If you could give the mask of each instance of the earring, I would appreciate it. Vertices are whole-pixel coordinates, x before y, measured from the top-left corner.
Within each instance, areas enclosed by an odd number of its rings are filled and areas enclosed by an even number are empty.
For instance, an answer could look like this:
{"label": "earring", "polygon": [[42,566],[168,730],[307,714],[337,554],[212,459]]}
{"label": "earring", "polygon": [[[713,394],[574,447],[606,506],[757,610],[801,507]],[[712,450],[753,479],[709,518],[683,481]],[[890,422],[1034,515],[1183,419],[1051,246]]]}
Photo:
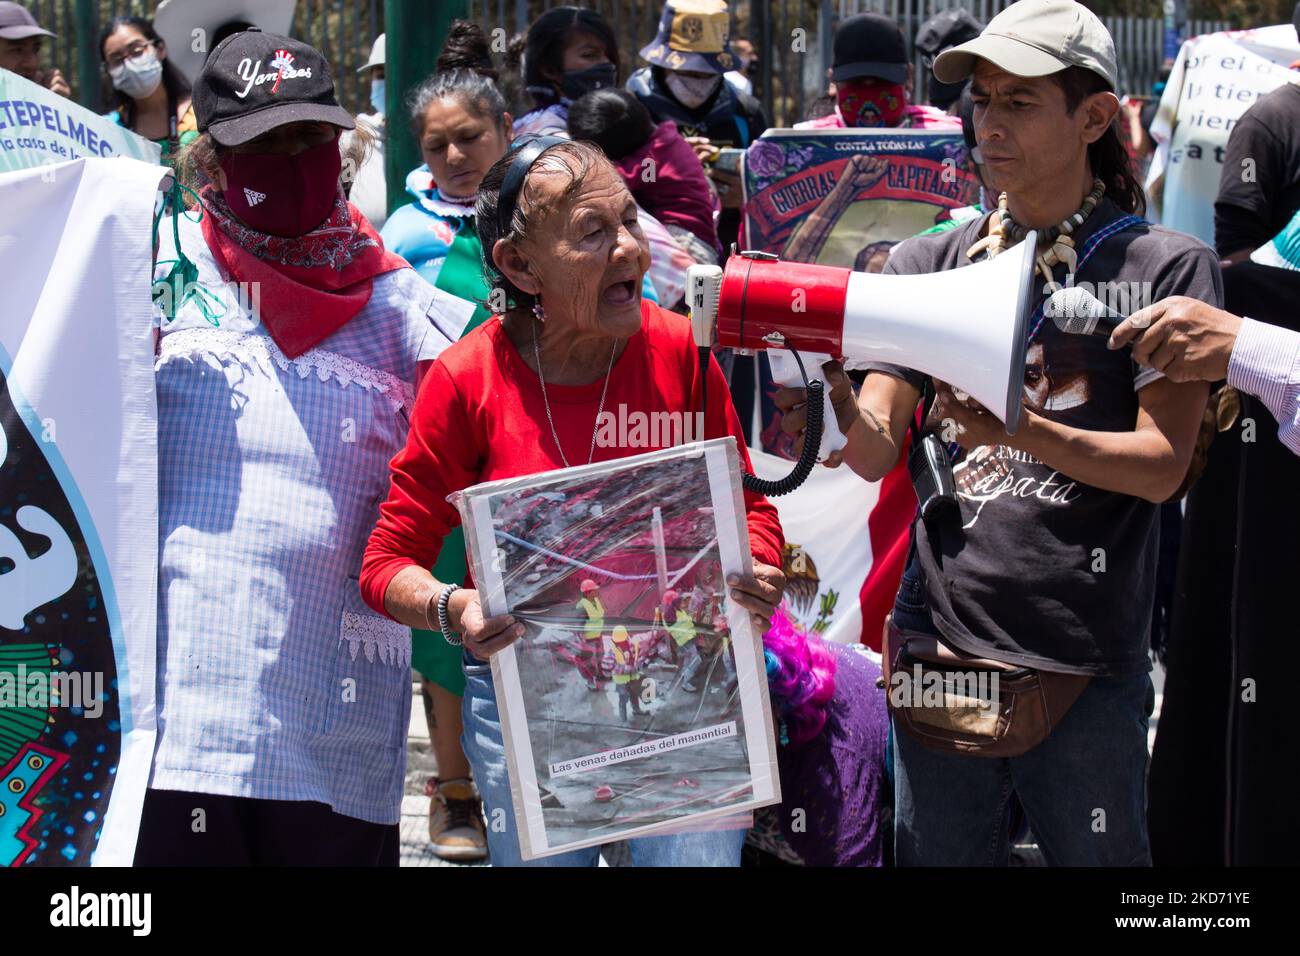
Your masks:
{"label": "earring", "polygon": [[544,323],[545,321],[545,314],[539,298],[535,300],[532,311],[538,321]]}

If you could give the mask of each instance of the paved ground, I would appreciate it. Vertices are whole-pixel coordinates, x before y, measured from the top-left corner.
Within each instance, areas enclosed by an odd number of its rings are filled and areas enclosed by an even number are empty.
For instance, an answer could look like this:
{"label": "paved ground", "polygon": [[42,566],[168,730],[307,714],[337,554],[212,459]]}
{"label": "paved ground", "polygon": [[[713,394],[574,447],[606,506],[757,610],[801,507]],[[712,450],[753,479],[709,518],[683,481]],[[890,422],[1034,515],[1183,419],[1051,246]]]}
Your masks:
{"label": "paved ground", "polygon": [[[401,865],[405,867],[483,865],[451,863],[439,859],[430,851],[427,829],[429,798],[424,795],[425,781],[437,771],[432,754],[418,684],[414,686],[407,753],[408,759],[406,785],[402,808],[401,833]],[[1149,746],[1153,746],[1162,702],[1163,669],[1157,666],[1152,675],[1156,691],[1156,703],[1149,730]],[[1042,865],[1036,846],[1017,847],[1017,863],[1024,865]],[[625,855],[620,849],[609,848],[601,865],[626,865]]]}

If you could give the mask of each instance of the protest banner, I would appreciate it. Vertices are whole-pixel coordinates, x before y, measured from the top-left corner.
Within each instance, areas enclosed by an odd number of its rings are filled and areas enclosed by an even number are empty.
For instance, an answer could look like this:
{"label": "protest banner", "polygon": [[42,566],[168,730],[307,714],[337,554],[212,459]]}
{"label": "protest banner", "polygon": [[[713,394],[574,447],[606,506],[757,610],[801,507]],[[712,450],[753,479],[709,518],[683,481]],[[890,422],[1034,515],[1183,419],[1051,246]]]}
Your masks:
{"label": "protest banner", "polygon": [[967,150],[961,132],[891,129],[828,129],[820,130],[769,130],[746,151],[743,164],[747,248],[779,255],[786,260],[817,263],[879,272],[891,246],[948,218],[950,210],[978,202],[978,181],[968,167]]}
{"label": "protest banner", "polygon": [[[1161,225],[1190,234],[1214,246],[1214,202],[1218,194],[1227,142],[1237,120],[1256,100],[1284,83],[1300,81],[1300,74],[1288,67],[1300,57],[1300,46],[1295,27],[1289,24],[1251,30],[1209,34],[1183,42],[1149,132],[1158,146],[1144,184],[1157,201],[1153,210]],[[1249,167],[1240,174],[1253,175]]]}
{"label": "protest banner", "polygon": [[727,575],[752,572],[735,441],[725,437],[611,461],[476,485],[454,495],[468,543],[471,568],[485,614],[511,614],[527,628],[524,636],[491,658],[521,852],[526,860],[627,838],[711,827],[749,827],[749,811],[780,801],[775,742],[762,643],[747,612],[728,597]]}
{"label": "protest banner", "polygon": [[153,164],[160,163],[161,150],[159,146],[61,96],[6,70],[0,69],[0,172],[65,162],[85,157],[108,158],[122,156]]}
{"label": "protest banner", "polygon": [[153,214],[165,168],[125,158],[93,158],[0,173],[0,274],[10,277],[0,318],[0,754],[0,865],[130,865],[153,751],[157,554],[157,463],[150,283]]}

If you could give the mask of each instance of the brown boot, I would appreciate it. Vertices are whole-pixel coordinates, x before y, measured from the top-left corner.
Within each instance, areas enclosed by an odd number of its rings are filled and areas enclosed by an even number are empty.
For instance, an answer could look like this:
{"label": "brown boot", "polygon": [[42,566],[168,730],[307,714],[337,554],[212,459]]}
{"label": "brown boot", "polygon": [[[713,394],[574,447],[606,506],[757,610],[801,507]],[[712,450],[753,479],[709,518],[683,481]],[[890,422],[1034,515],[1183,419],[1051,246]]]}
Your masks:
{"label": "brown boot", "polygon": [[449,861],[468,861],[485,859],[487,852],[485,826],[479,797],[470,781],[466,779],[439,781],[432,794],[430,806],[429,833],[434,855]]}

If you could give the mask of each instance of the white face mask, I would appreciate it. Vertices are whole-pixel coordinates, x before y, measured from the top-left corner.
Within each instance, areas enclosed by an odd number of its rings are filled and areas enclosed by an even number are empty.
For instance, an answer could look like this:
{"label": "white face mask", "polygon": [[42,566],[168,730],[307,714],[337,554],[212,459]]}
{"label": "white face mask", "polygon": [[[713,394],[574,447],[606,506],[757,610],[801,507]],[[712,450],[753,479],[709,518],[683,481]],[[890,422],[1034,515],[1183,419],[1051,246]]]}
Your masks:
{"label": "white face mask", "polygon": [[116,89],[135,99],[142,99],[153,93],[161,83],[163,66],[152,49],[148,49],[138,57],[124,61],[122,65],[109,71],[110,81]]}
{"label": "white face mask", "polygon": [[687,108],[694,109],[706,102],[716,91],[724,79],[719,75],[704,77],[685,76],[675,72],[668,72],[664,80],[672,94]]}

